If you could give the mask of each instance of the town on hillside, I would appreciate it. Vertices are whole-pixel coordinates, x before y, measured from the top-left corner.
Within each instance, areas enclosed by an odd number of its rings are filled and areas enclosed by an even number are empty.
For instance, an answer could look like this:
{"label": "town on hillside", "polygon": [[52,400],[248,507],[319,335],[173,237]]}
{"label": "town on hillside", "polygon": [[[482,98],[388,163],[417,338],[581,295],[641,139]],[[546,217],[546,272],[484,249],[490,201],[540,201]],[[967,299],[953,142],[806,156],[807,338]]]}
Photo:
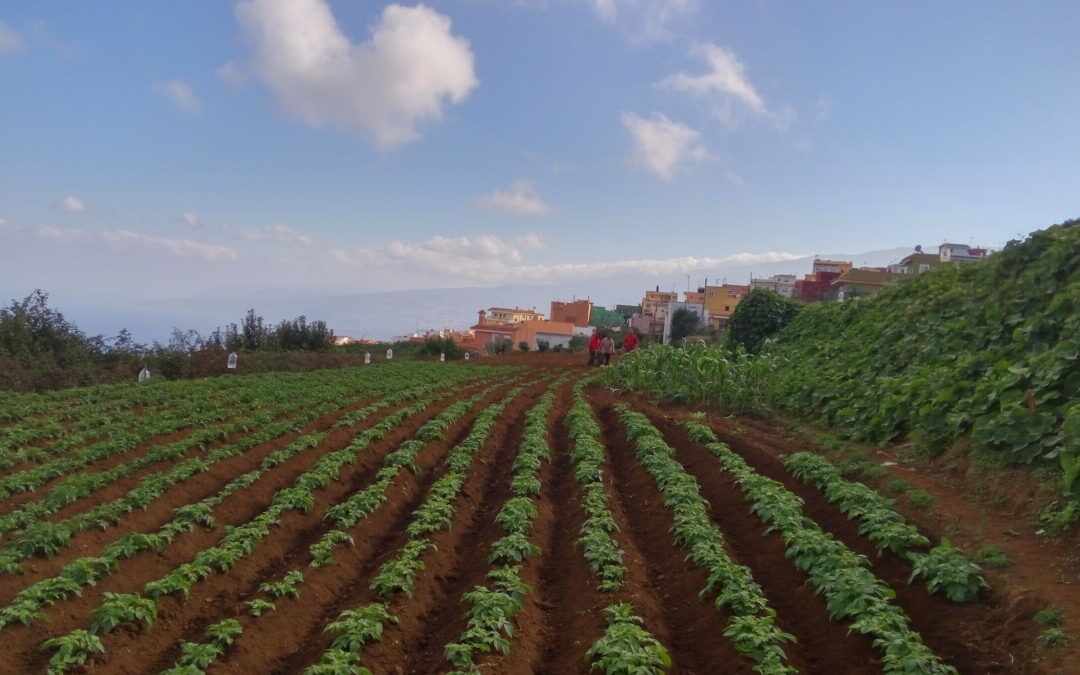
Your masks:
{"label": "town on hillside", "polygon": [[[547,316],[535,309],[492,307],[479,310],[476,323],[466,330],[444,328],[395,337],[394,341],[424,341],[430,338],[450,339],[464,350],[483,355],[519,348],[561,351],[573,348],[573,339],[585,340],[599,328],[617,332],[632,331],[658,342],[669,343],[672,336],[672,318],[679,309],[694,313],[703,332],[722,331],[741,300],[755,288],[767,289],[785,297],[805,302],[842,301],[872,294],[884,287],[941,266],[975,263],[989,256],[988,249],[944,242],[934,254],[925,252],[920,245],[897,263],[884,267],[855,267],[851,261],[815,259],[810,273],[798,280],[794,274],[778,274],[763,278],[752,278],[747,285],[732,284],[704,285],[684,292],[680,302],[678,291],[646,290],[638,305],[617,304],[611,309],[593,304],[590,300],[552,301]],[[348,336],[337,336],[334,344],[376,344],[374,340],[357,340]]]}

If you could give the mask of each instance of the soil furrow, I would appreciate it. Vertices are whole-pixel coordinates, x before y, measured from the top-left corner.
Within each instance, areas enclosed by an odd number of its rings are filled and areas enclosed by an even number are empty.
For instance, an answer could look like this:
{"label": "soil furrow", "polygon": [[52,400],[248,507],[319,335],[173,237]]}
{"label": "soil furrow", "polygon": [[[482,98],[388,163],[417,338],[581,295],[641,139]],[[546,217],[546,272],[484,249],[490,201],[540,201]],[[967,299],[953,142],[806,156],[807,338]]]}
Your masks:
{"label": "soil furrow", "polygon": [[[18,639],[17,635],[27,631],[36,637],[27,640],[28,652],[18,657],[23,664],[39,665],[44,662],[36,647],[43,638],[84,626],[90,610],[99,604],[104,592],[140,592],[146,583],[167,573],[181,563],[190,561],[197,552],[214,545],[220,540],[225,526],[242,524],[267,507],[276,491],[292,484],[296,476],[310,468],[324,453],[346,446],[356,434],[408,403],[384,409],[365,420],[354,429],[338,429],[318,447],[302,452],[270,471],[254,484],[231,495],[214,510],[215,525],[213,529],[199,529],[177,537],[162,553],[144,552],[122,563],[120,571],[101,584],[84,589],[82,597],[69,598],[51,608],[48,622],[34,627],[10,626],[4,630],[13,639]],[[111,658],[119,653],[139,661],[128,672],[141,672],[145,665],[145,653],[154,649],[153,645],[162,633],[161,627],[182,604],[176,598],[164,598],[159,603],[159,618],[151,631],[144,633],[119,631],[105,638],[108,654],[104,660],[108,671],[112,672]],[[314,422],[292,438],[310,432],[319,425],[327,429],[337,417]],[[160,522],[166,522],[171,516],[171,509],[164,503],[158,503],[151,510],[158,510]],[[235,583],[231,573],[227,575],[216,574],[204,583],[226,581],[229,587]],[[278,537],[283,530],[275,527],[260,546],[260,550]],[[276,448],[284,447],[290,441],[281,439],[271,444]],[[125,647],[129,643],[138,645],[136,657]],[[2,665],[8,658],[0,655],[0,672],[5,672]],[[172,646],[169,642],[156,648],[162,650]],[[179,503],[190,503],[192,499],[181,499]]]}
{"label": "soil furrow", "polygon": [[[367,584],[385,560],[395,554],[405,535],[404,530],[414,511],[424,500],[432,484],[445,473],[443,461],[453,446],[465,438],[479,411],[506,394],[506,387],[501,387],[478,404],[448,430],[444,439],[427,444],[416,458],[417,472],[403,471],[391,486],[384,504],[349,531],[356,544],[352,546],[344,545],[335,550],[336,566],[304,569],[305,580],[299,601],[290,601],[289,612],[275,612],[258,619],[258,637],[250,641],[241,636],[228,658],[228,668],[241,672],[298,672],[306,664],[317,661],[324,645],[324,629],[342,610],[358,605],[357,596],[367,592]],[[412,437],[419,424],[404,424],[402,440]],[[307,555],[305,550],[300,562],[306,565]]]}
{"label": "soil furrow", "polygon": [[[699,596],[707,581],[707,573],[686,559],[686,550],[675,547],[671,530],[674,523],[672,513],[663,503],[657,487],[637,458],[632,444],[609,401],[597,395],[607,392],[591,391],[590,397],[601,423],[610,459],[611,471],[605,478],[620,508],[612,508],[617,521],[630,542],[626,550],[628,584],[635,594],[635,607],[646,620],[645,625],[669,649],[673,662],[672,672],[689,673],[716,673],[719,665],[729,672],[749,672],[752,666],[723,635],[729,614]],[[654,605],[662,623],[655,625],[649,621]],[[638,581],[643,570],[645,576]]]}
{"label": "soil furrow", "polygon": [[[411,597],[397,597],[390,601],[390,612],[399,618],[400,623],[388,625],[381,640],[365,649],[362,662],[391,663],[404,667],[404,659],[394,660],[383,659],[376,650],[393,647],[392,643],[407,640],[423,631],[423,626],[417,621],[453,573],[457,561],[455,553],[459,533],[468,531],[475,516],[475,495],[482,495],[484,483],[474,481],[477,474],[487,475],[494,467],[492,456],[501,446],[509,428],[508,420],[515,420],[531,405],[547,385],[547,381],[533,382],[509,404],[503,413],[502,422],[493,429],[482,447],[476,452],[463,495],[458,500],[451,525],[430,537],[434,547],[425,552],[423,559],[425,567],[419,574]],[[417,493],[404,510],[400,510],[390,528],[379,531],[377,548],[362,562],[358,562],[359,574],[350,579],[346,590],[335,593],[332,601],[324,604],[321,619],[303,639],[302,648],[277,660],[273,667],[263,672],[294,673],[317,661],[333,638],[322,631],[326,624],[336,619],[342,610],[377,601],[384,601],[368,585],[384,562],[395,556],[408,537],[405,530],[416,508],[422,504],[432,483],[445,473],[445,467],[440,466],[426,477],[422,493]]]}
{"label": "soil furrow", "polygon": [[[552,461],[549,480],[545,481],[542,496],[552,507],[554,513],[546,514],[543,509],[537,525],[544,551],[539,577],[533,585],[539,591],[538,612],[527,606],[523,612],[523,633],[534,613],[539,613],[543,643],[519,673],[555,674],[587,671],[585,652],[603,633],[605,624],[602,612],[612,601],[612,596],[599,592],[597,578],[589,569],[580,549],[575,543],[587,516],[581,504],[581,489],[573,474],[571,443],[564,419],[572,401],[569,390],[559,400],[552,440]],[[519,646],[515,643],[511,657]]]}

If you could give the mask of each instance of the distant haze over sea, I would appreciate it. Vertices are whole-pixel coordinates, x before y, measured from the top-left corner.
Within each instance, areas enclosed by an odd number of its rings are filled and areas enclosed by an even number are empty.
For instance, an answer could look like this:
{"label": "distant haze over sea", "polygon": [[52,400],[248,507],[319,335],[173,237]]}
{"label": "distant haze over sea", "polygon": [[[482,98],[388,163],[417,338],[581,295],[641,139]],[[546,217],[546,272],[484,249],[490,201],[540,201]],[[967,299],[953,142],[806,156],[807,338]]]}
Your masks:
{"label": "distant haze over sea", "polygon": [[[596,305],[638,304],[646,289],[686,291],[688,282],[686,274],[658,278],[633,273],[603,278],[542,284],[408,290],[367,293],[340,288],[323,290],[270,288],[258,289],[229,288],[188,297],[130,301],[108,297],[82,298],[53,293],[49,304],[90,334],[114,335],[126,327],[138,342],[167,341],[172,328],[194,329],[204,334],[232,322],[239,322],[249,307],[271,323],[303,314],[310,319],[324,319],[337,335],[384,340],[416,331],[445,328],[466,329],[476,322],[478,310],[493,306],[532,308],[546,314],[551,301],[590,298]],[[731,264],[719,269],[692,271],[689,282],[692,291],[707,280],[710,285],[722,282],[748,284],[750,278],[781,274],[810,274],[815,255],[789,261],[749,265]],[[855,254],[821,253],[815,257],[853,262],[857,266],[884,266],[898,261],[913,250],[909,246]],[[5,305],[10,298],[22,299],[34,289],[3,288]]]}

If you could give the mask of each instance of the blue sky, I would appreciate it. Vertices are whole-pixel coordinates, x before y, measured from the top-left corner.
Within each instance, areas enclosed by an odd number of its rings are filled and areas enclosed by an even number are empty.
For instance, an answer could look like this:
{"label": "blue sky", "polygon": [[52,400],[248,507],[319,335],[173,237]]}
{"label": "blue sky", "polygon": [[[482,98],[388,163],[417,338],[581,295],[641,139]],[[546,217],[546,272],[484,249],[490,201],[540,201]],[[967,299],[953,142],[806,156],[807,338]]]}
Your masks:
{"label": "blue sky", "polygon": [[873,250],[951,240],[992,245],[1077,215],[1080,79],[1080,5],[1074,2],[1012,3],[706,2],[702,0],[444,0],[424,4],[311,0],[204,1],[173,4],[130,2],[0,4],[0,291],[12,298],[39,287],[81,307],[197,295],[224,289],[304,288],[357,292],[434,287],[556,282],[589,292],[590,282],[640,269],[643,278],[698,276],[735,261],[762,265],[816,252]]}

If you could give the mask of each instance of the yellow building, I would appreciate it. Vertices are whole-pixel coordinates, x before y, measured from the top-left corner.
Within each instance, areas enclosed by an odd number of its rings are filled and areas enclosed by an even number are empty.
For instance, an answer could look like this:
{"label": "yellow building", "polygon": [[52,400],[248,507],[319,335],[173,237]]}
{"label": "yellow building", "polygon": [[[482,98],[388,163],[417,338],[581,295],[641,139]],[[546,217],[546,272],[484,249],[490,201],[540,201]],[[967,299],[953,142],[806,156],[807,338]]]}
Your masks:
{"label": "yellow building", "polygon": [[492,307],[481,314],[481,323],[490,323],[507,325],[512,324],[520,324],[525,322],[543,320],[544,316],[536,311],[517,308],[510,309],[508,308]]}
{"label": "yellow building", "polygon": [[666,306],[670,303],[678,301],[678,292],[663,292],[658,290],[652,291],[646,291],[642,303],[642,315],[655,317],[659,315],[663,315],[666,311]]}
{"label": "yellow building", "polygon": [[741,299],[749,293],[750,287],[746,285],[725,284],[720,286],[706,286],[704,303],[707,315],[713,317],[721,317],[725,320],[731,316]]}

